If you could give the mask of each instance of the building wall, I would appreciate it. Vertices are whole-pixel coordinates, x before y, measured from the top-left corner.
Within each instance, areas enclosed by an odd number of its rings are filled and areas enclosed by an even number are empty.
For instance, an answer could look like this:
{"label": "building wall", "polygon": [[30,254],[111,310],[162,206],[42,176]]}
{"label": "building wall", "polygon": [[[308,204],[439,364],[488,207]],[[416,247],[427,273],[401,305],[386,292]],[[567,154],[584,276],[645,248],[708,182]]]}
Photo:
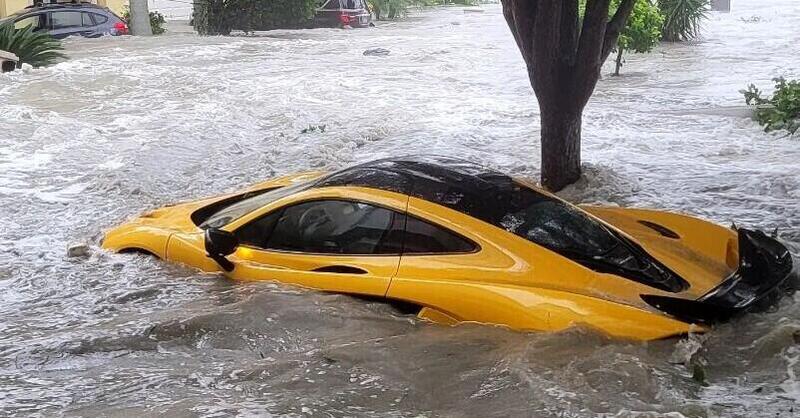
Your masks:
{"label": "building wall", "polygon": [[731,0],[712,0],[711,5],[711,9],[714,11],[730,12],[731,10]]}
{"label": "building wall", "polygon": [[193,8],[193,0],[180,0],[176,1],[170,0],[148,0],[149,11],[156,11],[162,14],[166,20],[187,20],[191,19]]}
{"label": "building wall", "polygon": [[0,17],[4,17],[23,9],[33,3],[29,0],[0,0]]}
{"label": "building wall", "polygon": [[95,2],[99,5],[102,5],[107,7],[115,13],[120,16],[128,9],[129,5],[129,0],[98,0]]}
{"label": "building wall", "polygon": [[[33,3],[32,0],[0,0],[0,18],[7,16],[23,9]],[[107,7],[120,16],[128,6],[128,0],[96,0],[91,2]]]}

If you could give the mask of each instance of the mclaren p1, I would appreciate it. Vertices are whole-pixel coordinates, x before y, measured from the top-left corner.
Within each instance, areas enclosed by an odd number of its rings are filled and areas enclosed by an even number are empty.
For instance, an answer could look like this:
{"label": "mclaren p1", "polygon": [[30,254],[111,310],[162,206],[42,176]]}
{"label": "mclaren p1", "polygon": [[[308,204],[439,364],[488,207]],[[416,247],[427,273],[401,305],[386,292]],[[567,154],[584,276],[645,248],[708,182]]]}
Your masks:
{"label": "mclaren p1", "polygon": [[359,295],[412,306],[419,317],[442,324],[469,322],[502,325],[522,331],[559,331],[575,326],[592,328],[619,338],[650,340],[704,331],[739,314],[771,306],[781,296],[794,290],[800,280],[796,260],[781,242],[759,231],[722,226],[690,216],[657,210],[573,205],[533,185],[470,162],[441,157],[411,157],[376,160],[331,173],[303,173],[269,180],[237,193],[165,207],[135,218],[105,234],[102,247],[118,252],[138,251],[210,272],[220,272],[235,280],[270,280],[326,291]]}

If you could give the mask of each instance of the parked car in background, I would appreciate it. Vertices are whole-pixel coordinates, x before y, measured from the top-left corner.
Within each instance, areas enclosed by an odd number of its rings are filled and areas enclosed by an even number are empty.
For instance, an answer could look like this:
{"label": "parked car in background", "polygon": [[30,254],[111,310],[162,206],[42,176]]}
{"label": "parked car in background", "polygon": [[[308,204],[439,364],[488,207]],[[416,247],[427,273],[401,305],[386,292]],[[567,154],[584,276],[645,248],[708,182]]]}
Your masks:
{"label": "parked car in background", "polygon": [[107,8],[89,3],[62,3],[30,6],[1,20],[0,23],[5,23],[13,20],[15,28],[20,29],[30,26],[34,26],[34,31],[45,31],[55,38],[60,39],[70,36],[80,36],[93,38],[105,35],[125,35],[129,33],[128,26],[122,19]]}
{"label": "parked car in background", "polygon": [[323,0],[324,2],[316,11],[314,22],[314,27],[342,27],[346,26],[353,27],[368,27],[373,25],[371,15],[365,0]]}

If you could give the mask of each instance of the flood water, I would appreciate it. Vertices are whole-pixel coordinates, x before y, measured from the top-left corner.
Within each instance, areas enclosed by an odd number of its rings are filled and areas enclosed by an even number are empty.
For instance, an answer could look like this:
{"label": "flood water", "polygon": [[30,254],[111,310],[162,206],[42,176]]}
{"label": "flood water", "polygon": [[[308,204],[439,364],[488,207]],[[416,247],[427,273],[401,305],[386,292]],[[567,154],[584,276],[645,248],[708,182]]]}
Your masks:
{"label": "flood water", "polygon": [[[174,202],[236,190],[244,185],[296,170],[337,168],[372,158],[415,153],[436,153],[475,160],[520,176],[538,178],[538,111],[521,59],[496,4],[479,13],[466,13],[460,8],[435,9],[368,30],[275,31],[250,37],[202,38],[180,33],[150,39],[114,38],[67,41],[68,61],[43,69],[0,76],[0,416],[287,416],[576,417],[590,416],[789,417],[800,413],[800,299],[785,299],[778,309],[720,326],[704,338],[638,343],[617,341],[578,329],[558,334],[519,333],[483,326],[445,327],[421,323],[381,304],[268,283],[240,284],[142,256],[110,254],[97,249],[103,231],[143,211]],[[743,104],[739,91],[752,81],[769,90],[772,76],[800,77],[800,3],[794,0],[737,0],[732,14],[713,14],[699,43],[660,46],[651,55],[629,56],[621,78],[604,77],[585,113],[584,140],[585,179],[562,194],[572,201],[661,208],[693,214],[724,223],[778,231],[796,251],[800,248],[800,139],[764,133],[756,123],[724,108]],[[89,257],[67,257],[66,247],[81,242],[92,246]],[[693,379],[691,364],[704,364],[706,386]],[[389,56],[363,56],[362,51],[376,46],[392,51]],[[305,128],[322,125],[326,129],[302,134]]]}

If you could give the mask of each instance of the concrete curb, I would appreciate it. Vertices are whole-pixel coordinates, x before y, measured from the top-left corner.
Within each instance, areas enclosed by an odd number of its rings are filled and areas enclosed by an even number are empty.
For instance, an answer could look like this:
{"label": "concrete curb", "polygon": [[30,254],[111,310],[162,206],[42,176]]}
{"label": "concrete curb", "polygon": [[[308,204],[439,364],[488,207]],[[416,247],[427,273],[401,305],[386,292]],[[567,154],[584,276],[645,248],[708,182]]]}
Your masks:
{"label": "concrete curb", "polygon": [[0,72],[8,72],[12,71],[16,69],[19,58],[14,54],[6,51],[0,50]]}

